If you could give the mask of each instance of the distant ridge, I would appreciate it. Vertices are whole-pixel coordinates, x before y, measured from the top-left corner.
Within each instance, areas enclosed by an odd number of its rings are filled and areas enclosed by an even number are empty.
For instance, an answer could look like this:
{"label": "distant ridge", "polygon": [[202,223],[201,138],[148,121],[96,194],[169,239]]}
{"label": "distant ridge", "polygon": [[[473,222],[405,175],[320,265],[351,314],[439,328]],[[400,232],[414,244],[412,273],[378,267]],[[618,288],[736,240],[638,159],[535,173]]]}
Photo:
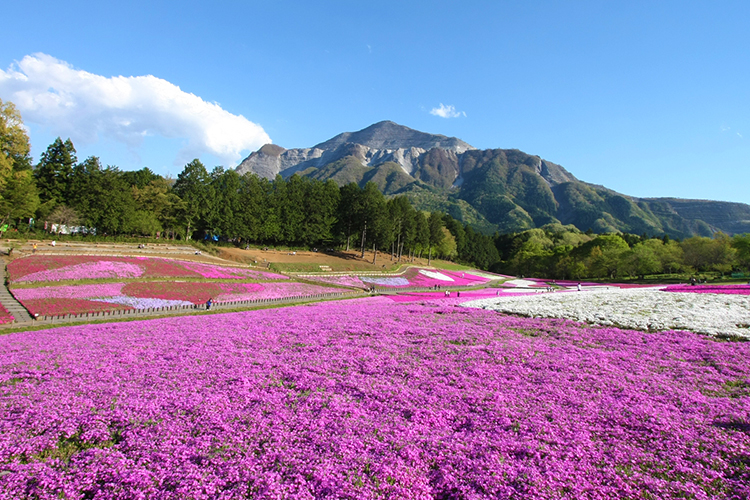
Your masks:
{"label": "distant ridge", "polygon": [[750,232],[750,204],[671,198],[637,198],[618,193],[608,188],[580,181],[560,165],[520,151],[499,149],[479,150],[458,138],[421,132],[390,121],[382,121],[355,132],[345,132],[310,148],[286,149],[270,143],[248,156],[236,169],[239,174],[250,172],[269,179],[280,176],[287,178],[296,173],[320,180],[332,179],[340,184],[375,182],[386,195],[405,194],[419,209],[444,211],[486,233],[520,231],[553,223],[572,224],[584,231],[590,229],[598,233],[619,231],[637,234],[660,235],[683,238],[695,235],[708,236],[720,231],[730,234]]}

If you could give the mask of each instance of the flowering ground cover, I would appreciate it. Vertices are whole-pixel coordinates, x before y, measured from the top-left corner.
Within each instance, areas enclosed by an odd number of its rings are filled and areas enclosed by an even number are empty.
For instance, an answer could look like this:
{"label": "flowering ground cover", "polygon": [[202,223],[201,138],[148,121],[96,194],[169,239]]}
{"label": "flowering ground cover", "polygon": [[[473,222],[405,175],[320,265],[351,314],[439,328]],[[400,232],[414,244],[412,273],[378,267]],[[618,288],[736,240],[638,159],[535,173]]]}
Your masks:
{"label": "flowering ground cover", "polygon": [[293,282],[280,282],[248,283],[169,281],[171,282],[143,282],[53,286],[30,288],[12,288],[11,292],[31,313],[40,316],[50,316],[85,313],[123,309],[146,309],[203,304],[210,298],[217,302],[271,299],[306,296],[348,291],[344,289]]}
{"label": "flowering ground cover", "polygon": [[520,287],[527,288],[545,288],[548,286],[547,281],[539,279],[533,278],[527,278],[523,279],[514,279],[503,282],[500,286],[510,288]]}
{"label": "flowering ground cover", "polygon": [[436,285],[443,286],[472,286],[484,284],[493,279],[488,277],[488,273],[480,273],[476,274],[469,272],[410,268],[400,276],[360,276],[359,278],[367,284],[371,284],[383,287],[395,288],[418,287],[432,288]]}
{"label": "flowering ground cover", "polygon": [[282,275],[253,269],[229,267],[196,262],[150,257],[117,257],[85,255],[81,256],[33,255],[11,261],[7,268],[11,282],[37,282],[90,279],[153,278],[169,277],[188,278],[278,280],[289,278]]}
{"label": "flowering ground cover", "polygon": [[98,301],[89,299],[69,298],[37,298],[20,301],[32,316],[59,316],[72,314],[76,315],[90,313],[132,309],[136,307],[129,304],[123,303]]}
{"label": "flowering ground cover", "polygon": [[310,275],[301,276],[306,280],[318,281],[330,284],[358,288],[364,288],[365,286],[363,282],[359,277],[346,275],[336,276]]}
{"label": "flowering ground cover", "polygon": [[394,295],[388,295],[387,298],[394,302],[437,301],[441,303],[454,305],[468,301],[495,297],[500,295],[511,294],[515,296],[522,295],[533,295],[538,292],[516,292],[515,290],[491,289],[485,289],[474,291],[465,291],[459,292],[453,291],[447,296],[442,291],[434,292],[423,292],[401,293]]}
{"label": "flowering ground cover", "polygon": [[750,285],[671,285],[664,288],[663,290],[669,292],[696,293],[709,293],[720,294],[743,295],[750,295]]}
{"label": "flowering ground cover", "polygon": [[1,305],[0,306],[0,324],[4,324],[13,322],[14,318],[12,314],[8,311]]}
{"label": "flowering ground cover", "polygon": [[719,343],[687,332],[650,333],[590,327],[564,320],[518,318],[481,310],[394,303],[380,298],[211,316],[70,327],[0,337],[0,499],[233,498],[406,498],[591,499],[652,498],[739,499],[750,497],[750,376],[748,343]]}

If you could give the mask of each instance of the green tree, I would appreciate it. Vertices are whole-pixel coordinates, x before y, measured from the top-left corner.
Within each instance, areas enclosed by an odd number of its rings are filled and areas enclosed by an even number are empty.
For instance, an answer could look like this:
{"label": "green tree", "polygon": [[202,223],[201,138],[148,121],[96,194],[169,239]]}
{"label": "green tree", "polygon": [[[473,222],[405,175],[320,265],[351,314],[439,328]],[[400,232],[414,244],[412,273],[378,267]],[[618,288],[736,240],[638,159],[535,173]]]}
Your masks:
{"label": "green tree", "polygon": [[750,233],[745,233],[743,234],[737,234],[732,237],[731,244],[735,251],[736,252],[737,262],[742,268],[746,270],[750,269]]}
{"label": "green tree", "polygon": [[71,206],[80,213],[86,225],[97,230],[97,234],[107,234],[111,235],[140,233],[144,225],[138,222],[139,218],[149,217],[143,212],[138,213],[132,189],[128,184],[118,168],[110,166],[103,168],[99,158],[91,156],[75,167],[70,179],[71,193],[70,198]]}
{"label": "green tree", "polygon": [[361,190],[357,183],[351,182],[341,187],[339,194],[339,203],[337,211],[337,221],[335,229],[336,233],[346,242],[346,251],[350,251],[352,236],[357,232],[358,224],[357,216],[358,206],[361,195]]}
{"label": "green tree", "polygon": [[444,236],[440,244],[437,245],[435,249],[437,254],[443,258],[448,260],[453,259],[457,256],[457,246],[455,237],[451,233],[446,227],[442,227],[442,231]]}
{"label": "green tree", "polygon": [[187,164],[179,175],[173,187],[174,192],[178,195],[183,202],[183,209],[180,217],[186,228],[186,239],[191,239],[195,231],[206,231],[205,215],[213,210],[213,194],[210,188],[210,177],[204,165],[198,159],[194,160]]}
{"label": "green tree", "polygon": [[661,240],[647,240],[643,242],[636,243],[624,256],[624,267],[631,276],[639,276],[642,280],[646,274],[651,274],[661,271],[660,261],[658,257],[658,249],[655,245],[662,246]]}
{"label": "green tree", "polygon": [[[377,245],[383,237],[384,222],[384,218],[386,214],[386,203],[383,195],[377,186],[374,182],[368,182],[362,190],[354,208],[356,220],[361,236],[361,256],[363,259],[368,242],[372,243],[374,251],[377,252]],[[375,252],[374,263],[377,256]]]}
{"label": "green tree", "polygon": [[30,217],[35,213],[39,204],[39,199],[36,184],[33,178],[31,170],[30,144],[20,114],[11,102],[4,103],[0,99],[0,224],[4,224],[11,220]]}
{"label": "green tree", "polygon": [[77,161],[75,149],[70,139],[63,142],[59,136],[41,156],[40,160],[33,173],[36,179],[40,197],[42,203],[50,202],[54,204],[61,203],[70,203],[68,197],[70,190],[70,182],[74,167]]}
{"label": "green tree", "polygon": [[697,236],[683,240],[680,245],[684,253],[684,260],[685,264],[698,271],[714,270],[723,273],[730,271],[735,263],[736,256],[736,252],[732,245],[732,241],[726,234],[718,232],[714,236],[714,238],[703,237]]}
{"label": "green tree", "polygon": [[428,221],[429,241],[428,265],[431,265],[432,249],[441,244],[445,236],[442,230],[443,228],[443,218],[441,213],[437,212],[432,212],[429,217]]}

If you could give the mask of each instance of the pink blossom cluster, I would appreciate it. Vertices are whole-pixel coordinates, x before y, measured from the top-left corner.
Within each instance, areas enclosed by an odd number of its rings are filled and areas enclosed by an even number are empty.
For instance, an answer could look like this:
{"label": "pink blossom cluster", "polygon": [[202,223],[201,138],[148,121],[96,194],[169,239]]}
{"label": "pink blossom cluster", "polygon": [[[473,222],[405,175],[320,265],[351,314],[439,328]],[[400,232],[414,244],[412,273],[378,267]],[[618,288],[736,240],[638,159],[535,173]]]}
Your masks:
{"label": "pink blossom cluster", "polygon": [[28,282],[35,282],[90,279],[105,279],[136,278],[141,276],[144,271],[142,267],[133,263],[104,260],[87,262],[50,270],[40,271],[23,276],[23,281]]}
{"label": "pink blossom cluster", "polygon": [[11,282],[29,282],[95,279],[148,278],[171,277],[223,279],[279,280],[289,278],[279,274],[244,268],[239,268],[187,261],[150,257],[130,257],[78,256],[32,255],[12,261],[7,267]]}
{"label": "pink blossom cluster", "polygon": [[226,302],[250,300],[259,300],[309,296],[321,294],[330,294],[348,291],[344,289],[294,282],[277,282],[273,283],[253,284],[239,284],[223,283],[219,284],[227,291],[214,298],[219,302]]}
{"label": "pink blossom cluster", "polygon": [[12,314],[8,311],[0,304],[0,324],[3,324],[12,323],[15,319]]}
{"label": "pink blossom cluster", "polygon": [[235,268],[195,262],[183,261],[181,263],[183,267],[205,278],[218,279],[245,279],[268,280],[285,280],[290,278],[283,275],[262,271],[253,270],[244,268]]}
{"label": "pink blossom cluster", "polygon": [[663,291],[671,292],[690,293],[705,293],[722,294],[745,295],[750,295],[750,285],[671,285],[664,288]]}
{"label": "pink blossom cluster", "polygon": [[243,498],[587,499],[656,498],[735,499],[750,498],[750,365],[750,344],[720,343],[686,332],[650,333],[591,327],[564,320],[518,318],[488,311],[415,304],[400,304],[377,298],[220,315],[70,327],[0,336],[0,499]]}

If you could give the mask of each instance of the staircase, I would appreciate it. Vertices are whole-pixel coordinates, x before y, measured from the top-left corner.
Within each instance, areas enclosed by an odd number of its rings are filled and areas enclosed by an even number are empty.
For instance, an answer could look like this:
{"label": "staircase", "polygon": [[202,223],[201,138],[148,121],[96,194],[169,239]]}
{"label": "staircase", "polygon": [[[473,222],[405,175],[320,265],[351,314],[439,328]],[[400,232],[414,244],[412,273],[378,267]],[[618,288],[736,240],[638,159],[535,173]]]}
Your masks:
{"label": "staircase", "polygon": [[2,282],[2,286],[0,286],[0,304],[15,318],[14,323],[29,323],[33,321],[27,310],[10,294],[5,284],[7,275],[6,271],[6,267],[3,263]]}

